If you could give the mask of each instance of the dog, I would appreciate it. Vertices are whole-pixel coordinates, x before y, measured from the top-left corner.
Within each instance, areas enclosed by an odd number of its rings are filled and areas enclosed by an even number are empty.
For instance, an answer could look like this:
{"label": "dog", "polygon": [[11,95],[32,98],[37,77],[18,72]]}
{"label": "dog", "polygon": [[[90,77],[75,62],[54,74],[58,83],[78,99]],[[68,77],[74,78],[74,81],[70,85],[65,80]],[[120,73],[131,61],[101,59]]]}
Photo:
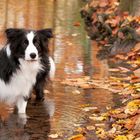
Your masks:
{"label": "dog", "polygon": [[43,97],[43,90],[45,82],[46,77],[50,75],[54,76],[54,68],[55,68],[53,60],[49,55],[49,49],[48,47],[49,39],[53,37],[51,29],[33,30],[31,30],[19,29],[10,28],[5,30],[7,41],[5,47],[0,50],[0,99],[3,100],[9,104],[15,104],[18,110],[18,113],[26,113],[26,108],[28,100],[29,97],[33,87],[35,88],[36,94],[36,99],[40,101]]}

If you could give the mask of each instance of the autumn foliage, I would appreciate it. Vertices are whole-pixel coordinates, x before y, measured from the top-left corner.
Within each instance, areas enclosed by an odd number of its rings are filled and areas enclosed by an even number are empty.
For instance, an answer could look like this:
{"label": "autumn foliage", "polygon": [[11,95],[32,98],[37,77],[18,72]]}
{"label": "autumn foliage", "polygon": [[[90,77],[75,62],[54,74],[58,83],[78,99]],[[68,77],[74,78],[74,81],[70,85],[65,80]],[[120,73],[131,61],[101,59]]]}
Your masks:
{"label": "autumn foliage", "polygon": [[[119,2],[116,0],[94,0],[89,3],[85,6],[81,12],[82,16],[84,19],[86,25],[86,29],[91,39],[97,41],[100,48],[102,48],[98,55],[101,59],[116,55],[116,54],[125,53],[129,52],[139,41],[140,43],[140,17],[132,16],[127,12],[121,12],[119,6]],[[105,50],[107,54],[102,54]]]}
{"label": "autumn foliage", "polygon": [[[97,127],[95,128],[98,139],[111,140],[140,140],[140,17],[132,16],[127,12],[121,12],[120,7],[120,3],[116,0],[92,0],[82,9],[81,13],[86,25],[86,29],[91,39],[96,41],[101,50],[99,52],[97,56],[101,59],[108,58],[108,62],[118,63],[109,69],[110,73],[110,78],[109,76],[108,83],[112,91],[117,91],[121,98],[121,106],[115,109],[108,108],[108,111],[93,118],[92,119],[100,121],[105,124],[108,123],[109,127],[106,129],[102,127]],[[93,79],[92,84],[94,88],[97,84]],[[101,83],[98,82],[99,86]]]}

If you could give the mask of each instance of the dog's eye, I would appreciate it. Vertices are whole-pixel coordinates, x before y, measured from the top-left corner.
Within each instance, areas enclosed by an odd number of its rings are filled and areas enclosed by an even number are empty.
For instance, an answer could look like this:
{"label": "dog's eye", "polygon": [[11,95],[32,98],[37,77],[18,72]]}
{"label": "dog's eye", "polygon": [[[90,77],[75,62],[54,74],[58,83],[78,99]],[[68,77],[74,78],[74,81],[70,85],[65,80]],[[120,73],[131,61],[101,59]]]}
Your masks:
{"label": "dog's eye", "polygon": [[39,46],[39,44],[36,38],[33,39],[33,44],[37,46]]}
{"label": "dog's eye", "polygon": [[37,39],[35,37],[33,40],[34,45],[37,41]]}
{"label": "dog's eye", "polygon": [[24,45],[28,45],[29,43],[27,39],[25,40],[24,41]]}

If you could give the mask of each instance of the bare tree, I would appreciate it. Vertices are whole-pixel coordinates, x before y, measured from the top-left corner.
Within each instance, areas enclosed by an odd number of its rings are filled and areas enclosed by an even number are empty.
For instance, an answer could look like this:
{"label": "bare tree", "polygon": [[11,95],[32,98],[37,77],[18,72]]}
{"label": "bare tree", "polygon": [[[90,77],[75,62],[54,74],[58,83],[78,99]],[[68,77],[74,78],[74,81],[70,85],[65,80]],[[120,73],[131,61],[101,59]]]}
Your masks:
{"label": "bare tree", "polygon": [[120,9],[123,11],[129,11],[130,13],[130,14],[138,16],[140,16],[140,0],[120,0]]}

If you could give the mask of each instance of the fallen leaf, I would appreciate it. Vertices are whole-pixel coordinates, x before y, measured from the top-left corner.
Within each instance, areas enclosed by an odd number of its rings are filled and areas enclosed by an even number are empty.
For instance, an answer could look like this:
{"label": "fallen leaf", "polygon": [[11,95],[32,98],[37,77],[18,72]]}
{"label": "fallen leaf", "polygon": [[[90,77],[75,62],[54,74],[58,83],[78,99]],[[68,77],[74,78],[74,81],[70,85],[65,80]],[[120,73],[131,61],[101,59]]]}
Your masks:
{"label": "fallen leaf", "polygon": [[79,90],[75,90],[71,92],[74,94],[80,94],[80,91]]}
{"label": "fallen leaf", "polygon": [[127,119],[125,123],[127,123],[123,126],[126,128],[129,130],[130,130],[134,127],[136,119],[135,120],[133,119]]}
{"label": "fallen leaf", "polygon": [[75,135],[68,139],[69,140],[86,140],[86,137],[81,134],[77,134],[79,135]]}
{"label": "fallen leaf", "polygon": [[106,139],[106,135],[107,137],[105,130],[103,128],[99,128],[99,126],[96,131],[96,135],[101,138]]}
{"label": "fallen leaf", "polygon": [[140,137],[136,138],[134,139],[136,140],[140,140]]}
{"label": "fallen leaf", "polygon": [[135,76],[140,77],[140,68],[138,69],[134,71],[133,71]]}
{"label": "fallen leaf", "polygon": [[120,72],[129,72],[130,70],[124,67],[120,67],[118,68],[122,71]]}
{"label": "fallen leaf", "polygon": [[97,121],[103,121],[107,119],[107,117],[101,116],[97,117],[93,116],[92,118],[92,116],[88,117],[92,120]]}
{"label": "fallen leaf", "polygon": [[128,140],[126,136],[124,135],[119,135],[113,140]]}
{"label": "fallen leaf", "polygon": [[81,109],[86,112],[93,110],[97,110],[99,108],[95,107],[86,107]]}
{"label": "fallen leaf", "polygon": [[104,7],[108,5],[108,3],[109,5],[108,0],[100,0],[99,5],[100,7]]}
{"label": "fallen leaf", "polygon": [[136,137],[132,134],[128,134],[127,136],[128,140],[137,140],[133,138],[135,138]]}
{"label": "fallen leaf", "polygon": [[127,56],[126,56],[119,54],[115,56],[117,58],[123,60],[127,60]]}
{"label": "fallen leaf", "polygon": [[109,130],[109,134],[114,134],[117,130],[114,126],[113,128]]}
{"label": "fallen leaf", "polygon": [[81,88],[86,89],[94,88],[94,87],[88,84],[82,84],[78,86]]}
{"label": "fallen leaf", "polygon": [[124,113],[119,113],[121,114],[117,114],[111,115],[111,117],[119,119],[124,119],[128,117],[128,115]]}
{"label": "fallen leaf", "polygon": [[76,22],[72,25],[75,26],[80,26],[82,24],[80,22]]}
{"label": "fallen leaf", "polygon": [[46,94],[49,94],[51,92],[47,90],[44,90],[45,95]]}
{"label": "fallen leaf", "polygon": [[135,120],[135,125],[134,129],[136,130],[140,130],[140,115],[138,115],[137,118],[136,122]]}
{"label": "fallen leaf", "polygon": [[131,115],[137,111],[139,109],[140,105],[140,100],[132,100],[134,101],[130,101],[127,105],[124,111],[126,114],[131,114]]}
{"label": "fallen leaf", "polygon": [[85,128],[81,127],[78,127],[76,130],[76,132],[83,133],[81,134],[85,133]]}
{"label": "fallen leaf", "polygon": [[72,124],[76,127],[79,127],[83,124]]}
{"label": "fallen leaf", "polygon": [[78,36],[79,35],[75,33],[71,35],[73,36],[74,37]]}
{"label": "fallen leaf", "polygon": [[112,72],[119,72],[121,70],[117,68],[110,68],[109,71]]}
{"label": "fallen leaf", "polygon": [[99,123],[94,125],[97,127],[104,127],[106,125],[103,123]]}
{"label": "fallen leaf", "polygon": [[52,138],[56,139],[54,138],[58,138],[58,134],[52,134],[48,135],[48,137]]}
{"label": "fallen leaf", "polygon": [[93,130],[95,130],[95,126],[87,126],[86,129],[90,131]]}

